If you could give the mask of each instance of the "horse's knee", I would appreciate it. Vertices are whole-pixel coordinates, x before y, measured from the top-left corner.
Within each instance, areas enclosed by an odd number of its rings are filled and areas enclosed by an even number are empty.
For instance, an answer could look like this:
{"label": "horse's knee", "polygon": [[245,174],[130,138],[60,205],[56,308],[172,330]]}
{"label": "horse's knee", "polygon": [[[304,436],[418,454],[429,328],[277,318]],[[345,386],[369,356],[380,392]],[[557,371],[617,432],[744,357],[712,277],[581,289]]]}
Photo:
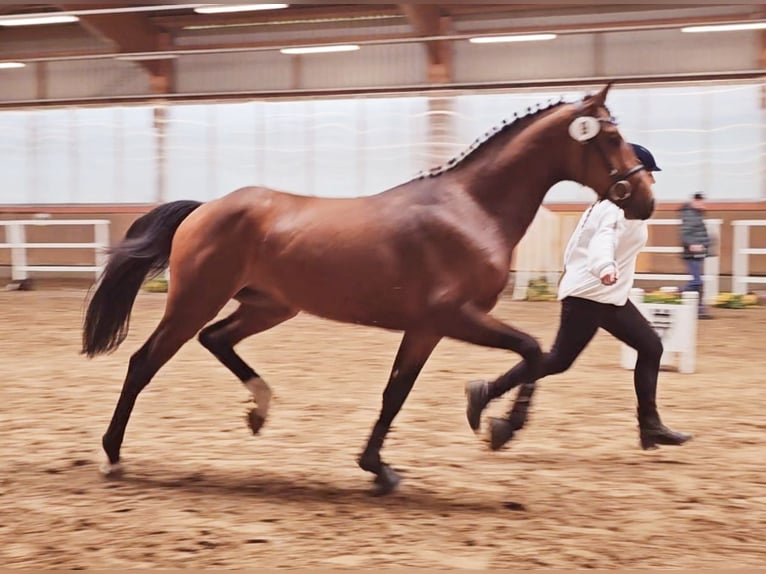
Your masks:
{"label": "horse's knee", "polygon": [[526,336],[522,341],[518,348],[519,355],[520,354],[528,364],[538,364],[542,361],[543,355],[542,348],[536,339],[530,336]]}
{"label": "horse's knee", "polygon": [[198,342],[205,348],[211,352],[215,352],[219,345],[219,342],[214,333],[215,331],[214,326],[210,326],[203,329],[198,333],[197,338]]}

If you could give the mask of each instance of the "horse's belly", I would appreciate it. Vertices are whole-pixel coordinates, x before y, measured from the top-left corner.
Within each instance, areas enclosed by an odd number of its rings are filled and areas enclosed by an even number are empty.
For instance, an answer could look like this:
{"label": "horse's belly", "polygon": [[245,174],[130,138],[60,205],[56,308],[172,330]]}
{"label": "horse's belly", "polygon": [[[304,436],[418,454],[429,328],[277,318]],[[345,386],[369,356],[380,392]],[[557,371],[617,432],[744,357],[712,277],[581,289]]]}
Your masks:
{"label": "horse's belly", "polygon": [[337,285],[330,289],[315,289],[310,292],[303,291],[287,293],[290,303],[308,313],[328,319],[349,323],[372,326],[395,330],[407,330],[419,321],[427,308],[422,294],[393,286],[388,291],[380,289],[366,289],[358,284],[355,289],[350,286]]}
{"label": "horse's belly", "polygon": [[381,270],[377,272],[369,270],[355,274],[339,273],[303,274],[299,279],[297,274],[290,274],[291,280],[278,282],[280,296],[289,306],[323,318],[344,322],[404,331],[423,326],[429,315],[437,308],[457,307],[466,302],[472,302],[482,309],[492,307],[504,285],[502,281],[489,280],[485,275],[483,281],[476,276],[429,275],[401,278]]}

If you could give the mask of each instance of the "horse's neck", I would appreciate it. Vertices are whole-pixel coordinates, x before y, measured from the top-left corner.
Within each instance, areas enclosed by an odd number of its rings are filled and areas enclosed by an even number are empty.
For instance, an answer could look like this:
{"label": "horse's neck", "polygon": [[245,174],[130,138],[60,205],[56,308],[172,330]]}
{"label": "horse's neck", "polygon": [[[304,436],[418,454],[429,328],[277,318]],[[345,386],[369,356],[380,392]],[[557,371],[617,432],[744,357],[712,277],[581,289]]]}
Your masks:
{"label": "horse's neck", "polygon": [[553,151],[554,140],[543,132],[539,132],[527,138],[521,137],[507,146],[503,146],[493,158],[489,155],[473,167],[473,181],[466,181],[466,188],[482,204],[489,215],[496,220],[499,228],[504,230],[508,243],[511,248],[519,241],[531,224],[542,203],[547,192],[552,186],[564,179],[563,162]]}

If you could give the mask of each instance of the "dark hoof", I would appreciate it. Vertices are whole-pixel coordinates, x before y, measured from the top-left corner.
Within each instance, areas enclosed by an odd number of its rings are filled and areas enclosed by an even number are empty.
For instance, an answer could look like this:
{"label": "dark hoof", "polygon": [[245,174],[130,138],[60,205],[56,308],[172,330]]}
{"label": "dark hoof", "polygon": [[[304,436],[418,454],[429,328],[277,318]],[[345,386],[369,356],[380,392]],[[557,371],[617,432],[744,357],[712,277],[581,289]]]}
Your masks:
{"label": "dark hoof", "polygon": [[374,482],[377,486],[374,495],[379,496],[386,495],[396,491],[401,481],[400,475],[389,466],[387,464],[383,464],[380,469],[379,473],[375,477]]}
{"label": "dark hoof", "polygon": [[511,422],[504,418],[493,417],[489,419],[489,445],[491,450],[495,451],[499,450],[509,442],[514,436],[515,430]]}
{"label": "dark hoof", "polygon": [[257,412],[256,409],[251,409],[247,416],[248,425],[254,435],[258,433],[265,423],[266,419]]}
{"label": "dark hoof", "polygon": [[377,487],[373,494],[379,496],[389,494],[396,490],[401,481],[400,475],[388,465],[382,462],[378,455],[373,456],[365,453],[360,456],[357,462],[360,468],[365,471],[375,474],[374,482]]}
{"label": "dark hoof", "polygon": [[480,380],[468,382],[465,386],[465,393],[467,401],[466,416],[469,426],[474,432],[478,432],[480,428],[482,413],[488,402],[488,385],[486,381]]}

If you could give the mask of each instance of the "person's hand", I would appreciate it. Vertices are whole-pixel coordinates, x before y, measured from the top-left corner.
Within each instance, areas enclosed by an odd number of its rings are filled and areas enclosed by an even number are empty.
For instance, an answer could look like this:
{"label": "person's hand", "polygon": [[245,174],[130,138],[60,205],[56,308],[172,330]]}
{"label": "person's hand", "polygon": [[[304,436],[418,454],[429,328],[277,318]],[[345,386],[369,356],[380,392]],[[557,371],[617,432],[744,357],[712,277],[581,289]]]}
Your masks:
{"label": "person's hand", "polygon": [[692,252],[697,253],[704,251],[704,245],[700,244],[693,244],[689,246],[689,250]]}
{"label": "person's hand", "polygon": [[617,270],[613,265],[609,265],[602,273],[600,279],[602,284],[609,286],[614,284],[617,280]]}

